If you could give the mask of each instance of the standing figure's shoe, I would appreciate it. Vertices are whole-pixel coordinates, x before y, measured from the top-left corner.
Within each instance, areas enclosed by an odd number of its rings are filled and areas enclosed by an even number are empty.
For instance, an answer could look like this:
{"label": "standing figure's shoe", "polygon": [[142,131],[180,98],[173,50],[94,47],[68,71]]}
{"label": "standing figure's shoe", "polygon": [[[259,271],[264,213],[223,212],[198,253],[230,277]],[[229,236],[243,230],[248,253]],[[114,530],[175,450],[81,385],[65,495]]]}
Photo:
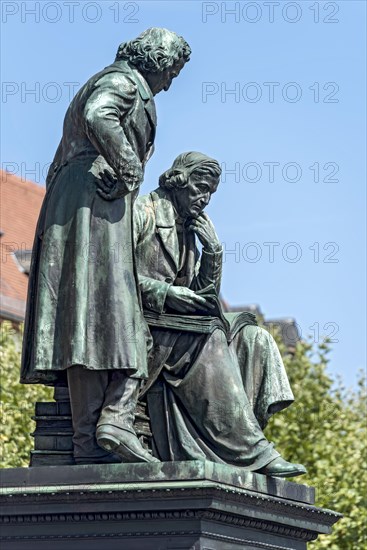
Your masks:
{"label": "standing figure's shoe", "polygon": [[122,429],[118,429],[110,425],[100,425],[97,429],[96,436],[98,445],[107,451],[112,452],[120,456],[124,462],[136,463],[137,462],[160,462],[157,458],[153,457],[148,451],[143,448],[136,434]]}
{"label": "standing figure's shoe", "polygon": [[307,471],[305,467],[301,464],[294,464],[289,462],[285,460],[280,456],[278,457],[256,472],[262,474],[269,476],[278,477],[293,477],[305,474]]}

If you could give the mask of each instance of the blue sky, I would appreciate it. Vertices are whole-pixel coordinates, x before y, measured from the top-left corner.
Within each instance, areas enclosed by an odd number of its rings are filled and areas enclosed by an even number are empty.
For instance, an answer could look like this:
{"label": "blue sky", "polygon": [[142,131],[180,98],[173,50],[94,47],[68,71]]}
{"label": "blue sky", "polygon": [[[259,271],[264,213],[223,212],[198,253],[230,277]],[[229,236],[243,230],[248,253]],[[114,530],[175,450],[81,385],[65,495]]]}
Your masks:
{"label": "blue sky", "polygon": [[88,77],[113,61],[118,44],[153,26],[166,27],[184,36],[192,48],[192,59],[167,93],[157,96],[158,124],[155,153],[147,167],[142,193],[156,187],[158,177],[182,151],[198,150],[215,157],[223,164],[224,178],[208,209],[226,251],[222,294],[231,305],[258,303],[267,318],[295,317],[303,334],[321,340],[326,333],[334,338],[329,371],[341,375],[347,385],[355,385],[357,371],[365,367],[365,113],[365,1],[315,2],[232,2],[164,1],[120,2],[109,0],[96,2],[81,1],[69,2],[2,2],[2,168],[43,184],[45,167],[52,159],[60,138],[64,114],[73,94]]}

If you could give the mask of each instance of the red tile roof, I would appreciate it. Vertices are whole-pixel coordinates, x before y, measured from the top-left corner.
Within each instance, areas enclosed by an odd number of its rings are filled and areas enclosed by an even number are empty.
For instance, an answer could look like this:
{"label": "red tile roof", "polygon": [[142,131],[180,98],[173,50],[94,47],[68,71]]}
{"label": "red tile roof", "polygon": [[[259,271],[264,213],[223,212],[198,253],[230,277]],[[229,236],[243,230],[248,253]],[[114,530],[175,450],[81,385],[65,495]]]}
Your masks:
{"label": "red tile roof", "polygon": [[1,239],[0,284],[0,317],[13,320],[22,320],[24,316],[27,295],[28,277],[22,270],[14,254],[17,250],[32,250],[35,229],[40,209],[45,192],[45,188],[29,181],[25,181],[4,171],[0,171],[0,229],[2,233]]}

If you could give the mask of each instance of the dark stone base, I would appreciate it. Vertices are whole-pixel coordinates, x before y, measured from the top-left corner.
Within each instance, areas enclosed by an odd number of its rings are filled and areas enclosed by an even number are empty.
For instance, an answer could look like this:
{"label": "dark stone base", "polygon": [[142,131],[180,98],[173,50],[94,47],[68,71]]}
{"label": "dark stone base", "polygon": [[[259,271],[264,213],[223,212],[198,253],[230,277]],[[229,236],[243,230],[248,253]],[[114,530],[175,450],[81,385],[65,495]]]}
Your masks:
{"label": "dark stone base", "polygon": [[306,549],[307,542],[324,533],[329,533],[333,524],[340,518],[340,514],[314,506],[314,490],[306,486],[246,472],[239,468],[205,462],[190,462],[151,464],[124,464],[25,468],[1,470],[2,505],[1,510],[2,531],[1,550],[50,550],[118,550],[218,550],[251,549]]}

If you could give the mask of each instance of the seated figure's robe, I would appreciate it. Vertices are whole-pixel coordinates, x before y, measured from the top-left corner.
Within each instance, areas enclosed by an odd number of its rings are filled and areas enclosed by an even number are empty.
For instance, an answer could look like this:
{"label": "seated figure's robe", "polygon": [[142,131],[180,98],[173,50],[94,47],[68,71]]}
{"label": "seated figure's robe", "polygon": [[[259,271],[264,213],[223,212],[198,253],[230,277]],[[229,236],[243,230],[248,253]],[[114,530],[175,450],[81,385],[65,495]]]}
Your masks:
{"label": "seated figure's robe", "polygon": [[[150,415],[155,452],[161,460],[208,460],[242,466],[254,471],[264,466],[279,455],[264,435],[262,431],[271,415],[292,403],[293,396],[279,351],[271,335],[262,328],[245,323],[229,343],[224,332],[216,328],[210,335],[152,327],[153,346],[149,358],[149,377],[144,390]],[[213,284],[219,294],[222,269],[222,252],[212,253],[202,250],[201,256],[195,244],[195,235],[180,224],[168,194],[160,188],[147,195],[139,197],[134,206],[134,230],[138,276],[144,310],[161,314],[165,312],[165,299],[170,285],[181,285],[197,291]],[[234,314],[227,315],[229,322]]]}

